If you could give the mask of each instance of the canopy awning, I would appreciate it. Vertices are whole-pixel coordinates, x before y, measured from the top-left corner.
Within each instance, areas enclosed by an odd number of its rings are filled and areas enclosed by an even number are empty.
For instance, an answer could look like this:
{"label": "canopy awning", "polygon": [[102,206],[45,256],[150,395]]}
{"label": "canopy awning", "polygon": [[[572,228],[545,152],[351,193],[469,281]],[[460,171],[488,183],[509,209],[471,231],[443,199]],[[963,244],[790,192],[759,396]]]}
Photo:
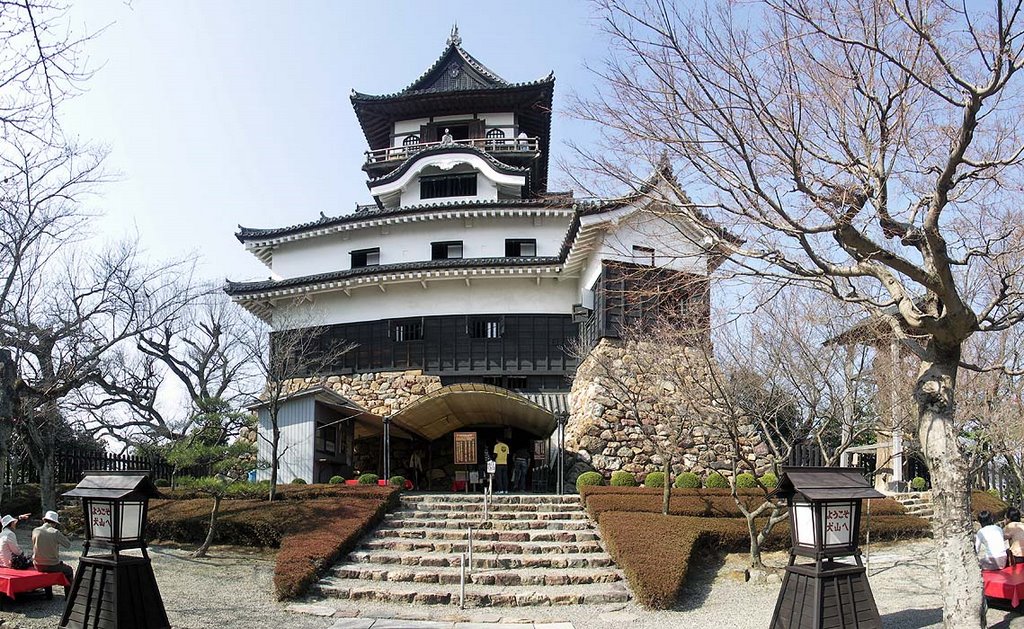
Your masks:
{"label": "canopy awning", "polygon": [[[391,420],[398,426],[421,435],[430,442],[454,430],[474,426],[512,427],[526,431],[541,439],[549,437],[554,431],[557,425],[555,414],[547,405],[557,408],[558,400],[537,398],[536,402],[512,391],[497,386],[475,383],[465,383],[446,386],[422,397],[392,416]],[[559,395],[563,397],[561,403],[564,408],[564,393],[560,394],[535,394],[546,396]]]}

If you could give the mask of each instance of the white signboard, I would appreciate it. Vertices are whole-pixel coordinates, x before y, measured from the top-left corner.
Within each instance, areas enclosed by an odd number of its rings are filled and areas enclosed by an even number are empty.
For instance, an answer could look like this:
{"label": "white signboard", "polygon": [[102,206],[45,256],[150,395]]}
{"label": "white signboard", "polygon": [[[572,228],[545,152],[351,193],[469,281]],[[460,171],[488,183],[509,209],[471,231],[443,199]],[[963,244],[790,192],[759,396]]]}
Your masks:
{"label": "white signboard", "polygon": [[825,546],[840,545],[849,545],[853,534],[853,504],[839,504],[837,505],[827,505],[825,509]]}
{"label": "white signboard", "polygon": [[487,473],[493,475],[496,471],[496,462],[492,460],[488,460],[486,464],[486,469]]}
{"label": "white signboard", "polygon": [[90,503],[90,507],[89,516],[94,537],[109,539],[112,537],[112,503]]}

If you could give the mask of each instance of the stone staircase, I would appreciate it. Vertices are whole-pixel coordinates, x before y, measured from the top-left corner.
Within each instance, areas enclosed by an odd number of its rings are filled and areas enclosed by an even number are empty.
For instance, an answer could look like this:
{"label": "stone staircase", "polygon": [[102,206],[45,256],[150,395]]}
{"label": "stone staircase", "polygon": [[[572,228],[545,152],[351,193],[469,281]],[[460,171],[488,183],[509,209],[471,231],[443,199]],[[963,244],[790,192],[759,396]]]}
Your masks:
{"label": "stone staircase", "polygon": [[460,604],[461,553],[468,552],[468,528],[473,526],[473,558],[467,565],[465,600],[466,607],[590,604],[626,602],[630,596],[622,575],[603,548],[600,538],[576,496],[514,495],[491,497],[488,521],[483,520],[483,496],[459,494],[403,494],[399,510],[388,514],[380,526],[316,585],[320,596],[388,603]]}
{"label": "stone staircase", "polygon": [[914,492],[906,493],[892,494],[889,496],[902,504],[906,509],[908,514],[930,520],[934,517],[934,512],[931,502],[931,491],[924,492]]}

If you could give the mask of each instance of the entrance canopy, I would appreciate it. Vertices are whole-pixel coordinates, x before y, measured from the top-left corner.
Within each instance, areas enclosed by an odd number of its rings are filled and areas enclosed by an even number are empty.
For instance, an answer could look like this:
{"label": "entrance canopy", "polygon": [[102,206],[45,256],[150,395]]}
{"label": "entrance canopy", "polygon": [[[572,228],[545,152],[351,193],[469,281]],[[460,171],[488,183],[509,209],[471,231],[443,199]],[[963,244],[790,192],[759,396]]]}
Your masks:
{"label": "entrance canopy", "polygon": [[496,426],[517,428],[542,439],[549,437],[558,425],[553,412],[519,394],[496,386],[477,383],[465,383],[446,386],[422,397],[392,416],[392,420],[396,425],[421,435],[429,441],[435,440],[454,430],[474,426]]}

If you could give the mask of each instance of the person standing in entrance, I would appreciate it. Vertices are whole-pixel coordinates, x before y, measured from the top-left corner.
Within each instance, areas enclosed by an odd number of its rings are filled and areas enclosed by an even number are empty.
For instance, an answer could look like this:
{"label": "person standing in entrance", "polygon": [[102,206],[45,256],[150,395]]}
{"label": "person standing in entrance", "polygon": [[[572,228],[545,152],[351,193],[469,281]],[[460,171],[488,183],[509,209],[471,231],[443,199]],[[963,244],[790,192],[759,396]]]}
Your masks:
{"label": "person standing in entrance", "polygon": [[496,491],[501,494],[508,493],[508,464],[509,446],[499,439],[494,447],[495,460],[496,466],[495,477]]}

